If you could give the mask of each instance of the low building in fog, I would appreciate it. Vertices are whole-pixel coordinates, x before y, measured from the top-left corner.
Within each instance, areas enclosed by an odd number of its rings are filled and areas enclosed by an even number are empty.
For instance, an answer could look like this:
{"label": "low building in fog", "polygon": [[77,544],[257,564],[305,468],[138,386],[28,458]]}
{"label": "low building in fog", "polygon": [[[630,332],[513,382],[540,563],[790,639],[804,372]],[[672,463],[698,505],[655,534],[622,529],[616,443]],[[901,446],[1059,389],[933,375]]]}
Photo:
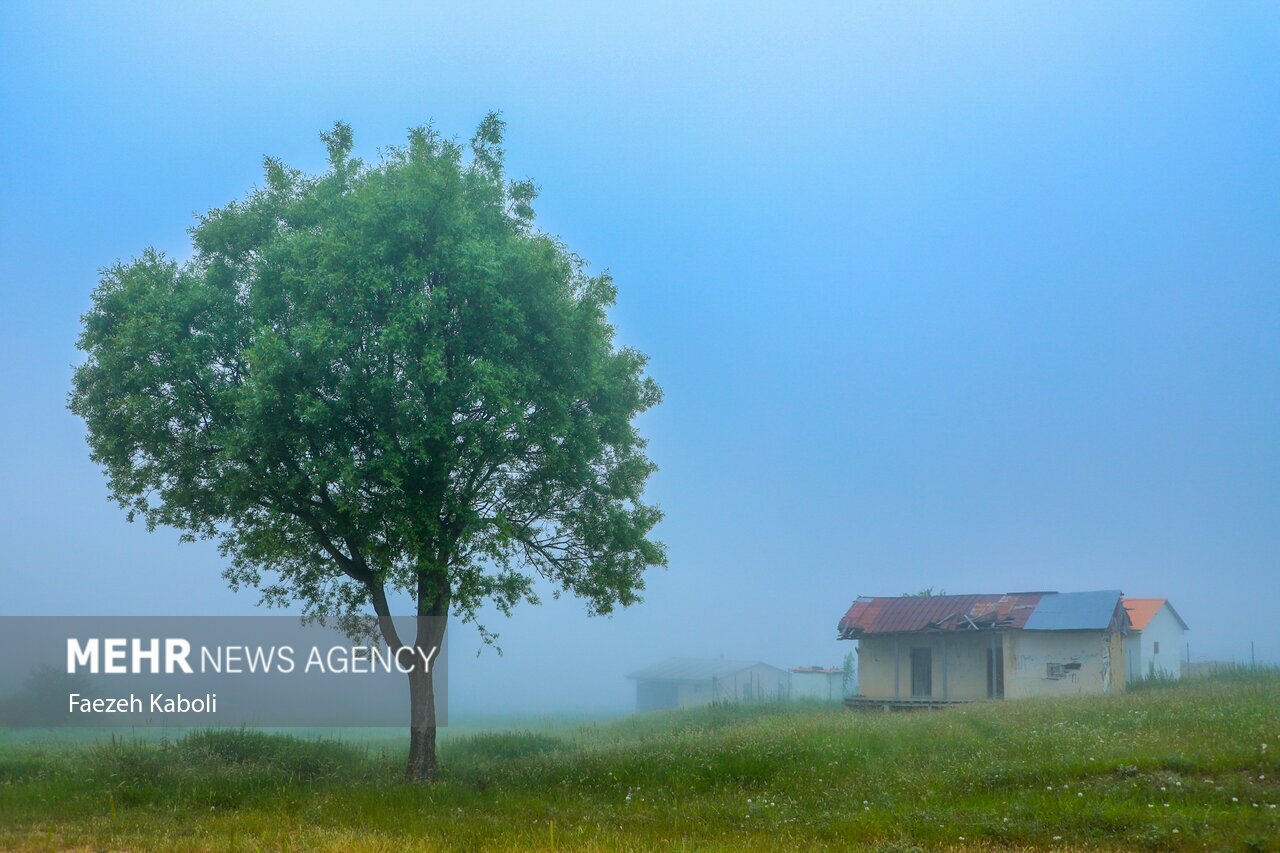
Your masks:
{"label": "low building in fog", "polygon": [[636,682],[636,711],[684,708],[719,702],[771,700],[786,698],[789,693],[789,672],[762,662],[715,659],[671,658],[631,673],[627,677]]}
{"label": "low building in fog", "polygon": [[844,669],[829,668],[811,666],[791,668],[791,697],[797,699],[841,700],[845,695],[846,679],[849,675]]}

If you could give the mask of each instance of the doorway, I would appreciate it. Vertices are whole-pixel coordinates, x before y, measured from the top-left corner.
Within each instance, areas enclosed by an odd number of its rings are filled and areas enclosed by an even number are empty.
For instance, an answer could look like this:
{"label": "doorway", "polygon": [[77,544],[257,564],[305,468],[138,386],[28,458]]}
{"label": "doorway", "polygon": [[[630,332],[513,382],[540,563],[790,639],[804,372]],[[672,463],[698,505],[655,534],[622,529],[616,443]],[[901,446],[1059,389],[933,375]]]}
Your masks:
{"label": "doorway", "polygon": [[987,698],[1004,698],[1004,679],[1003,650],[1002,646],[994,646],[987,649]]}
{"label": "doorway", "polygon": [[930,697],[932,693],[932,664],[930,648],[911,648],[910,653],[911,675],[911,697]]}

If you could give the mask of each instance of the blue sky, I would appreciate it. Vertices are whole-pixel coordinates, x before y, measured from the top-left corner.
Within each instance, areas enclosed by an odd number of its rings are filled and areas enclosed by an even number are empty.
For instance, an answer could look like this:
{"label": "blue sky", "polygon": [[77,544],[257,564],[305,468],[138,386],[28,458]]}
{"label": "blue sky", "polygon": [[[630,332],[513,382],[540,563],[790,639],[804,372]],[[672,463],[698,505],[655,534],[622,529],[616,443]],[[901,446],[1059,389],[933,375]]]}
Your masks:
{"label": "blue sky", "polygon": [[81,424],[64,409],[78,324],[100,267],[153,246],[183,258],[194,214],[242,195],[259,179],[263,154],[312,170],[325,162],[318,134],[339,118],[354,125],[358,153],[370,157],[425,121],[464,139],[490,108],[508,119],[509,169],[542,185],[538,223],[617,280],[619,338],[647,352],[667,400],[641,422],[660,470],[650,492],[665,510],[670,569],[652,575],[645,604],[609,619],[590,620],[572,599],[491,619],[506,654],[482,653],[468,628],[455,632],[452,703],[463,710],[623,708],[630,698],[622,673],[668,654],[761,658],[780,665],[836,662],[847,649],[833,640],[835,623],[854,596],[939,588],[954,592],[1110,588],[1171,598],[1189,623],[1193,657],[1280,656],[1280,157],[1280,11],[1273,4],[678,4],[510,6],[10,3],[0,6],[0,392],[0,544],[6,613],[251,613],[255,597],[226,591],[215,549],[126,523],[87,456]]}

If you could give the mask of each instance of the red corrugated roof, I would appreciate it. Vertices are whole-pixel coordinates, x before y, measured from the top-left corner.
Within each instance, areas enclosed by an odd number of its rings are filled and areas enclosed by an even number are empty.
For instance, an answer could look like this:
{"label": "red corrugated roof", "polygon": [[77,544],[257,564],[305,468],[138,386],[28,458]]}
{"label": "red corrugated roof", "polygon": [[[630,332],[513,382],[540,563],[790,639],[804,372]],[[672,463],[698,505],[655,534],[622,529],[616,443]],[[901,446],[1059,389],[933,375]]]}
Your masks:
{"label": "red corrugated roof", "polygon": [[930,630],[971,630],[975,627],[1022,628],[1040,600],[1042,593],[996,594],[883,597],[863,597],[854,602],[839,624],[839,637],[851,638],[867,634],[903,633]]}

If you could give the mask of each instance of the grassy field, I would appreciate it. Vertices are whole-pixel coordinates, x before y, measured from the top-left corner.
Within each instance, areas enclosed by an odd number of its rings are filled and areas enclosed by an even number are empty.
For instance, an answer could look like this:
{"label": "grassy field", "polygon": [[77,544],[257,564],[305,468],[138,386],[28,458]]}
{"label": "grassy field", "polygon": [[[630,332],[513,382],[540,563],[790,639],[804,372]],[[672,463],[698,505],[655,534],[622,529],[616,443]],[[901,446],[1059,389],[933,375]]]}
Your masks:
{"label": "grassy field", "polygon": [[7,849],[422,850],[808,849],[904,851],[937,849],[1280,850],[1280,675],[1265,673],[1225,674],[1180,685],[1154,685],[1119,697],[1056,701],[1014,701],[911,714],[856,714],[835,706],[795,704],[722,707],[641,716],[599,725],[542,726],[540,731],[501,731],[448,738],[442,750],[443,779],[432,787],[399,785],[400,743],[302,738],[250,731],[193,732],[162,740],[117,739],[87,745],[0,732],[0,846]]}

